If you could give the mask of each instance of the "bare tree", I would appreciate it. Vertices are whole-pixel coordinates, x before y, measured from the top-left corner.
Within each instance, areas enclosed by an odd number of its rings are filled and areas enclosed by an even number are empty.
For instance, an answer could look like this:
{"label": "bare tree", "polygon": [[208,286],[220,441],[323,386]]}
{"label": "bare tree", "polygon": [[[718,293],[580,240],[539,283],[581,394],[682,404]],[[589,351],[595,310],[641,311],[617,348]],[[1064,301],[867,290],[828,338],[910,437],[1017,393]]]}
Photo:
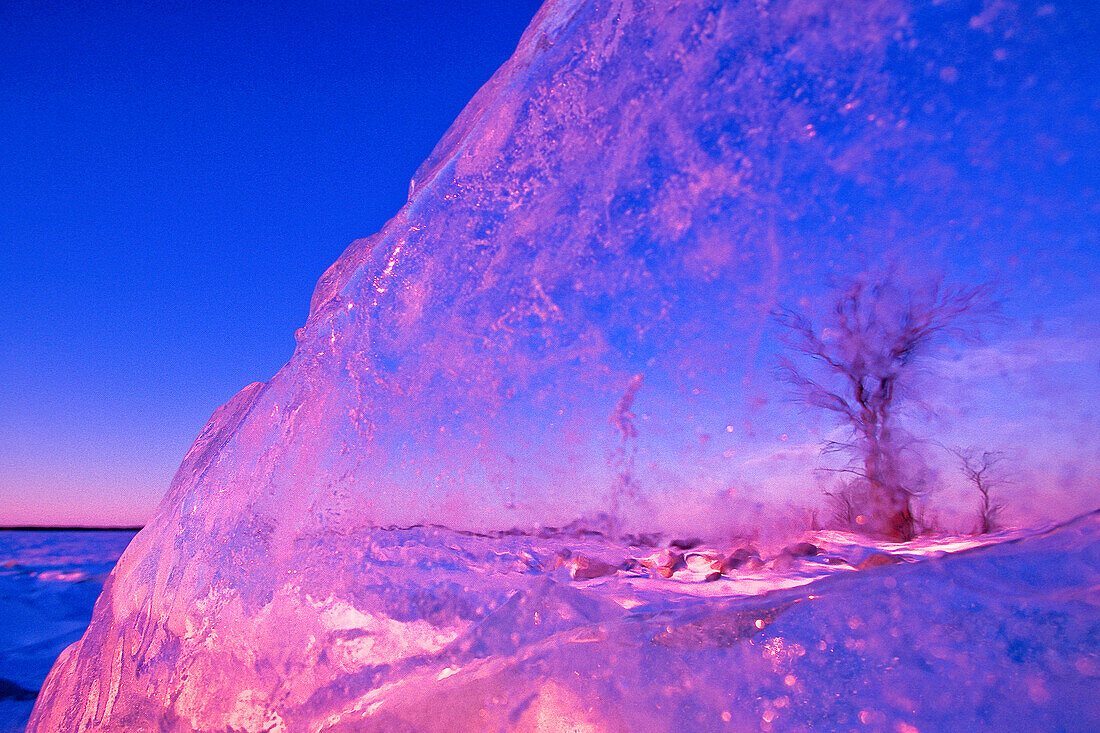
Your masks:
{"label": "bare tree", "polygon": [[981,497],[981,501],[978,528],[978,534],[986,534],[998,528],[997,517],[1003,509],[1003,505],[995,501],[991,495],[992,490],[1005,484],[1005,479],[997,473],[996,466],[1006,459],[1001,451],[984,451],[979,454],[975,448],[964,449],[956,448],[950,451],[958,458],[962,472],[967,479],[977,490]]}
{"label": "bare tree", "polygon": [[859,510],[857,506],[861,503],[858,494],[858,487],[853,486],[853,482],[847,481],[831,491],[825,489],[824,494],[829,501],[831,513],[830,521],[833,526],[848,529],[858,526]]}
{"label": "bare tree", "polygon": [[914,524],[915,532],[920,535],[935,534],[943,533],[944,529],[939,512],[935,511],[924,501],[913,507]]}
{"label": "bare tree", "polygon": [[782,339],[797,359],[784,357],[780,363],[780,377],[794,386],[805,405],[829,411],[851,432],[847,440],[827,443],[824,450],[847,453],[852,460],[842,471],[853,475],[865,486],[851,496],[863,495],[868,506],[860,507],[863,529],[899,540],[911,539],[916,533],[910,497],[925,490],[919,446],[897,423],[896,414],[910,389],[915,364],[937,340],[955,338],[965,339],[975,336],[979,316],[988,315],[995,307],[988,286],[945,287],[939,279],[918,290],[900,287],[889,278],[856,281],[840,294],[820,331],[806,314],[788,307],[774,311],[774,318],[782,328]]}

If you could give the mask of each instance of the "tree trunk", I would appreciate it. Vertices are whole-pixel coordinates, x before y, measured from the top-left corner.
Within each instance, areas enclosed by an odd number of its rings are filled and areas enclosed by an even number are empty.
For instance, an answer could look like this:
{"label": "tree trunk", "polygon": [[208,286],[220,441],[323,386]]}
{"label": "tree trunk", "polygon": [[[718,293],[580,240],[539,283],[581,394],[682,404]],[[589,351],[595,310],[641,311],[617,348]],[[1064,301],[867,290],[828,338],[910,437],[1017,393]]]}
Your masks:
{"label": "tree trunk", "polygon": [[910,498],[907,493],[902,492],[902,496],[895,498],[895,509],[888,518],[887,529],[890,539],[897,541],[908,541],[913,539],[916,535],[911,507]]}
{"label": "tree trunk", "polygon": [[866,507],[873,513],[868,519],[872,531],[894,541],[907,541],[913,539],[916,535],[909,493],[898,483],[893,471],[886,464],[890,461],[876,441],[864,460],[864,472],[871,489],[870,506]]}

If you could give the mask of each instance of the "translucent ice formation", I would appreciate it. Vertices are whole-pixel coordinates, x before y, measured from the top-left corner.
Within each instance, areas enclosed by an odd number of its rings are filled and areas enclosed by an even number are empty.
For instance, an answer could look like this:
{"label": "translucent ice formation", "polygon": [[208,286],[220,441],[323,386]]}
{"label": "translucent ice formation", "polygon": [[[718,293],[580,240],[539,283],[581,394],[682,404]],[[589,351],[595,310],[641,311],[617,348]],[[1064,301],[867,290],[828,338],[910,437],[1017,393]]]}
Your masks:
{"label": "translucent ice formation", "polygon": [[[1098,239],[1097,12],[1090,3],[934,2],[548,0],[509,61],[475,97],[415,176],[407,205],[375,236],[353,243],[320,280],[293,358],[270,382],[249,386],[215,414],[186,457],[153,521],[132,543],[105,588],[86,636],[58,660],[36,710],[32,730],[401,730],[453,726],[537,729],[554,719],[587,730],[761,725],[798,713],[806,719],[909,723],[960,709],[991,725],[1016,718],[988,708],[990,686],[1008,679],[1035,703],[1095,690],[1095,649],[1079,658],[1066,646],[1052,662],[1035,649],[1064,607],[1036,619],[1010,602],[1031,580],[964,580],[941,601],[934,622],[949,629],[960,603],[977,603],[1003,625],[981,659],[1001,660],[1014,643],[1035,685],[998,667],[987,680],[935,636],[911,669],[890,666],[925,631],[912,612],[933,577],[897,571],[893,586],[844,585],[819,603],[797,593],[755,601],[691,605],[666,589],[622,595],[617,580],[595,593],[575,586],[631,566],[625,544],[592,540],[577,560],[580,532],[501,535],[510,528],[597,527],[615,536],[659,529],[711,535],[727,518],[708,504],[737,478],[730,458],[759,431],[784,432],[753,389],[768,361],[767,315],[778,303],[801,299],[809,305],[835,281],[887,260],[904,272],[939,270],[964,278],[999,276],[1031,296],[1019,313],[1075,330],[1098,282],[1088,266]],[[879,705],[833,711],[831,684],[872,695]],[[1096,389],[1096,370],[1062,382],[1076,396]],[[912,698],[911,677],[927,687],[947,690],[935,699]],[[966,626],[958,643],[986,644],[980,628]],[[856,595],[876,603],[855,614],[845,605]],[[1072,448],[1094,457],[1095,431]],[[675,580],[675,560],[653,560]],[[977,684],[969,698],[951,680]],[[1095,584],[1095,565],[1076,580]],[[769,623],[785,630],[758,637]]]}
{"label": "translucent ice formation", "polygon": [[[822,730],[1097,730],[1100,687],[1100,607],[1094,593],[1100,577],[1100,513],[1049,531],[890,545],[832,532],[814,536],[814,556],[793,548],[759,557],[749,546],[727,553],[702,545],[685,552],[609,542],[605,537],[569,533],[481,536],[430,527],[362,530],[330,551],[325,540],[303,543],[283,582],[252,608],[233,589],[213,589],[166,624],[147,623],[103,634],[102,624],[67,652],[43,689],[31,730],[372,731],[520,730],[535,731]],[[96,609],[100,618],[113,610],[107,595]],[[352,581],[334,592],[335,576]]]}

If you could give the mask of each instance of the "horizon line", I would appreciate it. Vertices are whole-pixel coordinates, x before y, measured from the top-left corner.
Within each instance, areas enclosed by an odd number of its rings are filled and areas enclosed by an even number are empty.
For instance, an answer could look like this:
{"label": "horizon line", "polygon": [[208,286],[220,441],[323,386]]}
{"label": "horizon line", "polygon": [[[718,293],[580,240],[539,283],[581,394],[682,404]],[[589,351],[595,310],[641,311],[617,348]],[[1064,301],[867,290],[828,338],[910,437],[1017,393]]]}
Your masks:
{"label": "horizon line", "polygon": [[144,528],[144,525],[121,525],[99,526],[72,525],[0,525],[0,531],[135,531],[139,531]]}

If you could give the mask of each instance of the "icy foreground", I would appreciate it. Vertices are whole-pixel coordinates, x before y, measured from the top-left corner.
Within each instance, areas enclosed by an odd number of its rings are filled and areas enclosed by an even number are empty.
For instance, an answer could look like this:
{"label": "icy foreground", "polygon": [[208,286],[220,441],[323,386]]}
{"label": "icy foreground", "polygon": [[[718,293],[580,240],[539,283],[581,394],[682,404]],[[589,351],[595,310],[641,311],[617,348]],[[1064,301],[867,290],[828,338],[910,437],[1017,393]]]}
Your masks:
{"label": "icy foreground", "polygon": [[[411,182],[409,203],[376,236],[353,243],[320,279],[292,360],[269,381],[249,386],[216,412],[185,458],[160,508],[114,568],[84,638],[60,657],[37,703],[31,730],[352,730],[548,728],[651,730],[776,727],[865,725],[894,731],[1017,727],[1087,729],[1096,722],[1096,516],[1046,536],[954,557],[860,571],[789,556],[757,578],[750,557],[724,568],[715,553],[680,557],[574,533],[500,534],[508,528],[561,527],[606,511],[608,535],[701,536],[725,556],[733,529],[754,530],[732,497],[757,490],[749,449],[772,450],[790,423],[760,381],[768,345],[767,313],[782,302],[814,302],[831,284],[887,260],[944,271],[959,281],[999,274],[1015,278],[1031,303],[1058,292],[1032,325],[1051,338],[1078,339],[1096,291],[1082,252],[1095,250],[1100,192],[1095,100],[1100,97],[1094,3],[792,0],[738,1],[548,0],[509,61],[473,99]],[[1077,462],[1096,453],[1090,413],[1061,410],[1025,393],[1013,418],[1038,463],[1068,466],[1076,495],[1087,499],[1095,478]],[[1043,383],[1066,404],[1088,405],[1097,377],[1091,355],[1076,373],[1053,364]],[[967,413],[979,389],[948,404],[950,430],[977,429],[983,439],[1002,425]],[[977,359],[956,366],[995,380],[999,367]],[[779,590],[827,572],[815,586]]]}
{"label": "icy foreground", "polygon": [[[180,636],[102,638],[94,632],[64,654],[60,669],[90,648],[111,650],[111,658],[78,664],[66,677],[54,673],[44,690],[30,730],[377,731],[428,730],[581,730],[585,731],[794,730],[982,731],[1027,730],[1095,731],[1100,725],[1100,520],[1100,511],[1046,532],[1005,535],[986,547],[971,539],[878,547],[829,532],[814,538],[819,554],[805,558],[782,553],[762,566],[750,560],[707,582],[724,554],[697,546],[669,564],[669,550],[619,545],[591,535],[477,537],[440,528],[376,529],[356,538],[360,554],[328,559],[330,566],[292,568],[264,605],[247,610],[233,592],[214,593],[179,616]],[[344,596],[333,596],[319,578],[340,568],[350,569],[360,582]],[[171,676],[155,674],[168,661]]]}

